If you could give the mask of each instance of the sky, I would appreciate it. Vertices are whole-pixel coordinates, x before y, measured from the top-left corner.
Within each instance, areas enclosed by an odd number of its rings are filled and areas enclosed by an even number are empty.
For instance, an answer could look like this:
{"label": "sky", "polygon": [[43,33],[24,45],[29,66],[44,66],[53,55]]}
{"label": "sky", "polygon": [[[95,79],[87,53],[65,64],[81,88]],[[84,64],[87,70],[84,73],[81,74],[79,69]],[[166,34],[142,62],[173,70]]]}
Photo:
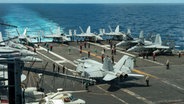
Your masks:
{"label": "sky", "polygon": [[184,0],[0,0],[0,3],[184,3]]}

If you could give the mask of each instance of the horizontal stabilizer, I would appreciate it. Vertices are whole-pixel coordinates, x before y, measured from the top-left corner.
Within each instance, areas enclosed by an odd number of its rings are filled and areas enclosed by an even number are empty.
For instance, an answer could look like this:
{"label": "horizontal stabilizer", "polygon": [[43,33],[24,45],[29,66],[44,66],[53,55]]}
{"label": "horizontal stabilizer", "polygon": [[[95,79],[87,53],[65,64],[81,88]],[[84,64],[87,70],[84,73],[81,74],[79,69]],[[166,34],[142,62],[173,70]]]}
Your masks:
{"label": "horizontal stabilizer", "polygon": [[129,77],[144,77],[144,75],[138,74],[128,74]]}
{"label": "horizontal stabilizer", "polygon": [[117,76],[113,74],[106,74],[106,76],[102,79],[105,81],[110,81],[116,78],[117,78]]}

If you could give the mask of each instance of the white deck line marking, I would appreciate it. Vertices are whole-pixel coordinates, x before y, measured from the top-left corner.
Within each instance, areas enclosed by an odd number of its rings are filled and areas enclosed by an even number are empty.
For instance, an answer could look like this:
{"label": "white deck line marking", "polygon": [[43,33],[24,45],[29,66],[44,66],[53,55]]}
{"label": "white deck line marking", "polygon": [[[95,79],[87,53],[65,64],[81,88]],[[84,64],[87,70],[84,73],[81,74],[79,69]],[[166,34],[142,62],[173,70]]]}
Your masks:
{"label": "white deck line marking", "polygon": [[102,88],[98,85],[97,86],[98,88],[105,92],[110,94],[111,96],[125,104],[129,104],[127,102],[118,97],[111,93],[110,93]]}
{"label": "white deck line marking", "polygon": [[[49,51],[49,53],[63,60],[65,60],[69,63],[75,66],[78,66],[76,64],[69,60],[55,53],[51,51]],[[39,48],[42,49],[45,51],[46,51],[48,50],[42,47]]]}
{"label": "white deck line marking", "polygon": [[[159,62],[146,59],[143,60],[145,60],[156,64],[163,65],[165,64]],[[138,57],[138,58],[143,59],[142,57]]]}
{"label": "white deck line marking", "polygon": [[184,91],[184,89],[174,84],[170,83],[169,82],[165,80],[160,80],[166,84],[170,85],[180,90]]}
{"label": "white deck line marking", "polygon": [[[52,61],[57,63],[58,62],[54,60],[43,54],[37,51],[37,53]],[[67,68],[68,71],[72,72],[76,72],[77,71]],[[63,65],[57,64],[61,66]]]}
{"label": "white deck line marking", "polygon": [[125,89],[119,89],[122,91],[132,96],[133,96],[138,99],[143,101],[144,102],[148,104],[155,104],[153,102],[135,93],[129,90]]}

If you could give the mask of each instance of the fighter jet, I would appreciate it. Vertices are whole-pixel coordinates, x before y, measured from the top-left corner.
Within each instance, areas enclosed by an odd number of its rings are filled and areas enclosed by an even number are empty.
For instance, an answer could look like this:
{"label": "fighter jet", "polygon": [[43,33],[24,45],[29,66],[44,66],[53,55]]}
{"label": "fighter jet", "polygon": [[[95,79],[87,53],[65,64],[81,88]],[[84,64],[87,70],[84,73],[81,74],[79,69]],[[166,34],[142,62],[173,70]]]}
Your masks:
{"label": "fighter jet", "polygon": [[132,70],[134,66],[134,62],[132,57],[125,55],[113,66],[109,57],[105,57],[104,59],[104,63],[103,64],[96,61],[90,59],[78,60],[79,64],[77,66],[76,72],[77,70],[81,75],[81,76],[94,79],[103,79],[105,81],[109,81],[113,80],[117,78],[123,79],[129,77],[127,76],[138,77],[143,77],[143,75],[135,74],[131,74],[131,70]]}
{"label": "fighter jet", "polygon": [[123,41],[120,42],[116,44],[116,46],[120,47],[124,46],[122,47],[126,47],[129,48],[138,44],[146,45],[150,45],[153,43],[150,41],[145,40],[144,35],[142,30],[140,33],[139,38],[134,38],[131,36],[131,32],[129,28],[128,31]]}
{"label": "fighter jet", "polygon": [[56,33],[53,33],[51,29],[51,33],[53,34],[49,35],[45,35],[42,37],[47,38],[53,38],[53,41],[58,42],[62,42],[71,41],[70,38],[69,38],[63,34],[61,33],[60,28],[61,27],[58,27]]}
{"label": "fighter jet", "polygon": [[93,33],[91,33],[91,28],[89,25],[86,31],[85,33],[82,28],[79,26],[80,29],[82,33],[81,34],[77,34],[75,29],[74,31],[74,35],[72,35],[76,38],[84,38],[85,40],[94,41],[98,41],[103,40],[100,36]]}
{"label": "fighter jet", "polygon": [[172,50],[172,47],[168,46],[166,46],[162,45],[162,40],[160,34],[157,34],[155,38],[155,42],[151,44],[147,45],[146,44],[144,45],[139,44],[133,47],[128,49],[127,51],[129,52],[136,51],[136,52],[145,51],[145,52],[148,51],[150,53],[155,52],[153,53],[167,52],[169,51],[167,50]]}
{"label": "fighter jet", "polygon": [[112,31],[111,25],[110,27],[109,25],[110,32],[109,33],[105,33],[105,29],[100,29],[100,34],[99,34],[101,37],[106,36],[112,37],[113,39],[122,40],[125,36],[126,35],[122,32],[120,32],[119,26],[118,24],[115,30],[116,31]]}
{"label": "fighter jet", "polygon": [[7,40],[6,39],[5,43],[2,37],[2,33],[0,31],[0,47],[3,47],[8,46],[13,48],[22,49],[26,49],[28,48],[23,45],[18,43],[16,43],[12,41],[14,39],[11,38]]}

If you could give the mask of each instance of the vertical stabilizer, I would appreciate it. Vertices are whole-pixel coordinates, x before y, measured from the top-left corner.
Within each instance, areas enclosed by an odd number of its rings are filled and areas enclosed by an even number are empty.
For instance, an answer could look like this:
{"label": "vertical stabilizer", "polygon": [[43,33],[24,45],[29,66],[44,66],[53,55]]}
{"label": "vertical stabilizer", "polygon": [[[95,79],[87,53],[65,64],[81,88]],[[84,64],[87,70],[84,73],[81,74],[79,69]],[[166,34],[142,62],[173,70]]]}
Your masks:
{"label": "vertical stabilizer", "polygon": [[105,34],[105,29],[102,29],[103,34]]}
{"label": "vertical stabilizer", "polygon": [[144,32],[142,31],[140,31],[139,39],[143,42],[144,42]]}
{"label": "vertical stabilizer", "polygon": [[2,37],[2,33],[0,31],[0,42],[4,41],[3,40]]}
{"label": "vertical stabilizer", "polygon": [[129,55],[124,64],[124,66],[129,68],[131,71],[134,67],[134,59],[131,57]]}
{"label": "vertical stabilizer", "polygon": [[131,31],[128,27],[127,32],[127,33],[125,37],[125,40],[133,40],[133,37],[131,35]]}
{"label": "vertical stabilizer", "polygon": [[78,30],[74,30],[74,35],[78,34],[75,32]]}
{"label": "vertical stabilizer", "polygon": [[79,27],[82,33],[84,33],[83,29],[82,29],[80,25]]}
{"label": "vertical stabilizer", "polygon": [[127,32],[127,34],[131,36],[131,31],[128,27]]}
{"label": "vertical stabilizer", "polygon": [[115,30],[115,33],[119,33],[119,26],[118,24]]}
{"label": "vertical stabilizer", "polygon": [[126,55],[124,55],[114,66],[115,71],[116,70],[120,70],[123,66],[125,63],[125,61],[130,57]]}
{"label": "vertical stabilizer", "polygon": [[104,59],[103,68],[102,66],[103,70],[108,71],[113,71],[113,66],[111,62],[111,59],[109,57],[105,57]]}
{"label": "vertical stabilizer", "polygon": [[99,29],[99,33],[102,34],[103,34],[103,29]]}
{"label": "vertical stabilizer", "polygon": [[111,26],[109,24],[108,28],[109,26],[110,32],[113,32]]}
{"label": "vertical stabilizer", "polygon": [[155,38],[155,40],[154,44],[158,45],[162,45],[162,42],[160,34],[157,34]]}
{"label": "vertical stabilizer", "polygon": [[99,33],[101,34],[105,34],[105,29],[99,29]]}
{"label": "vertical stabilizer", "polygon": [[23,33],[23,36],[26,36],[27,32],[27,29],[29,28],[26,27]]}
{"label": "vertical stabilizer", "polygon": [[87,34],[90,34],[91,33],[91,29],[89,25],[86,31]]}
{"label": "vertical stabilizer", "polygon": [[73,30],[69,29],[69,36],[72,36],[72,31]]}
{"label": "vertical stabilizer", "polygon": [[2,42],[3,41],[2,34],[0,31],[0,43],[1,41],[0,45],[0,46],[4,46],[5,44],[6,43]]}

